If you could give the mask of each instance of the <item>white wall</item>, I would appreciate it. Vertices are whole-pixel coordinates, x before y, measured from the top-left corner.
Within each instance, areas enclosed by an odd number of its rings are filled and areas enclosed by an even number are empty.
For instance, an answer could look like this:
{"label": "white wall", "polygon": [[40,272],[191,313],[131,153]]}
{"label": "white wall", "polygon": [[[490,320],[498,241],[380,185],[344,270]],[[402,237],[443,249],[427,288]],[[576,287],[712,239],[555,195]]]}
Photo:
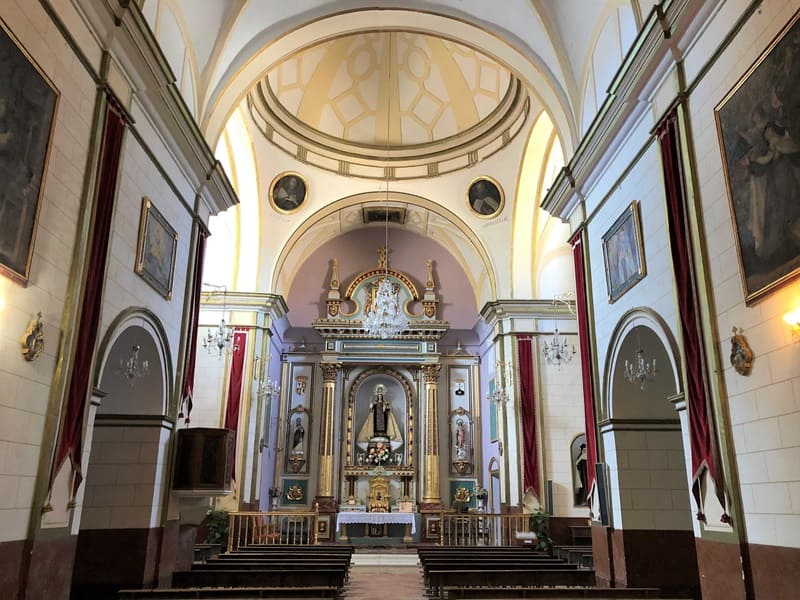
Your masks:
{"label": "white wall", "polygon": [[[60,335],[60,323],[65,303],[87,156],[96,87],[39,4],[21,0],[8,0],[0,3],[0,16],[60,92],[49,160],[44,177],[42,198],[29,283],[25,288],[0,276],[0,542],[26,538],[49,398],[50,386],[56,362]],[[21,355],[19,338],[38,311],[43,313],[45,347],[42,356],[36,362],[26,362]]]}
{"label": "white wall", "polygon": [[[744,377],[737,374],[727,360],[723,360],[723,373],[741,487],[748,539],[753,543],[800,548],[800,367],[800,345],[782,319],[783,314],[800,306],[800,282],[791,283],[750,307],[745,306],[742,280],[738,267],[733,225],[722,167],[722,159],[714,118],[714,109],[800,6],[797,0],[767,0],[760,6],[691,95],[689,104],[698,166],[698,179],[709,259],[716,324],[719,335],[718,350],[724,358],[730,351],[730,333],[733,326],[742,327],[756,355],[751,376]],[[711,26],[708,40],[702,39],[695,49],[690,67],[699,66],[711,43],[711,34],[734,17],[746,3],[739,1],[728,5]]]}

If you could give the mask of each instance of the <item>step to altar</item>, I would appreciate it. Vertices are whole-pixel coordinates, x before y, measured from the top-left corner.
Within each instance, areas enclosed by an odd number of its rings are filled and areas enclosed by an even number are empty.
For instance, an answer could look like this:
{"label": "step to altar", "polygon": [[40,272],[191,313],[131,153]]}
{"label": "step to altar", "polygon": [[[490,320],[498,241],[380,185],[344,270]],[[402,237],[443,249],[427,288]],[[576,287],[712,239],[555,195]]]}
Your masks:
{"label": "step to altar", "polygon": [[408,553],[401,553],[397,552],[391,553],[371,553],[355,551],[351,558],[351,564],[354,566],[399,566],[397,567],[416,566],[420,563],[415,550]]}

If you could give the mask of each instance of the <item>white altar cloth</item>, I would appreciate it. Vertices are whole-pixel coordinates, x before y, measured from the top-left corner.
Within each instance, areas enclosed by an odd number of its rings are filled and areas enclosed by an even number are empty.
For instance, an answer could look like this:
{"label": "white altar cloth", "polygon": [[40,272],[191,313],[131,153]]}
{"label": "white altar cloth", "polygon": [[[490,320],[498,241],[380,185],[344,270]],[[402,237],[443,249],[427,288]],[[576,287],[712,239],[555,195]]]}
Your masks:
{"label": "white altar cloth", "polygon": [[337,514],[336,529],[340,530],[342,524],[349,524],[353,523],[362,524],[411,524],[411,535],[416,534],[415,519],[415,513],[410,513],[388,512],[384,513],[374,512],[341,512]]}

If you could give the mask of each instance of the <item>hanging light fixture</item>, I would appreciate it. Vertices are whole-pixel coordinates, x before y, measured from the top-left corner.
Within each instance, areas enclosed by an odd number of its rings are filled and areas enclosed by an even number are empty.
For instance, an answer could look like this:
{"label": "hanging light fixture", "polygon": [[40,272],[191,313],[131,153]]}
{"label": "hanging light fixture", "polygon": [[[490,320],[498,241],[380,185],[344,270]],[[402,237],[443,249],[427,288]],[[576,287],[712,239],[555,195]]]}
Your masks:
{"label": "hanging light fixture", "polygon": [[121,358],[119,365],[118,373],[127,379],[128,383],[133,387],[136,380],[149,374],[149,361],[145,360],[140,362],[138,357],[140,349],[140,345],[134,344],[131,349],[131,354],[126,360]]}
{"label": "hanging light fixture", "polygon": [[209,328],[205,337],[203,337],[203,345],[207,350],[209,354],[213,354],[217,352],[219,356],[232,353],[233,347],[233,339],[234,335],[233,328],[226,323],[225,319],[226,311],[227,289],[225,285],[217,285],[204,283],[203,285],[223,290],[223,308],[221,320],[215,330]]}
{"label": "hanging light fixture", "polygon": [[640,389],[645,390],[647,382],[653,382],[656,372],[656,359],[649,360],[645,358],[645,355],[640,343],[638,326],[637,328],[637,349],[635,353],[635,359],[632,361],[625,360],[625,378],[631,383],[639,385]]}
{"label": "hanging light fixture", "polygon": [[382,259],[385,271],[383,277],[380,281],[374,299],[370,305],[363,323],[368,335],[382,339],[399,335],[408,328],[409,323],[400,305],[398,293],[389,278],[388,263],[389,182],[390,178],[389,163],[389,144],[391,109],[392,55],[392,33],[388,31],[388,74],[386,120],[386,157],[387,165],[384,169],[385,177],[385,202],[386,206],[385,221],[385,241]]}
{"label": "hanging light fixture", "polygon": [[496,384],[493,391],[486,396],[488,400],[496,404],[505,404],[510,400],[510,396],[508,392],[508,385],[511,380],[511,363],[498,361],[496,364]]}
{"label": "hanging light fixture", "polygon": [[560,366],[563,363],[569,363],[572,359],[575,353],[575,345],[570,345],[566,338],[560,335],[557,325],[549,342],[545,341],[543,345],[543,353],[547,363]]}

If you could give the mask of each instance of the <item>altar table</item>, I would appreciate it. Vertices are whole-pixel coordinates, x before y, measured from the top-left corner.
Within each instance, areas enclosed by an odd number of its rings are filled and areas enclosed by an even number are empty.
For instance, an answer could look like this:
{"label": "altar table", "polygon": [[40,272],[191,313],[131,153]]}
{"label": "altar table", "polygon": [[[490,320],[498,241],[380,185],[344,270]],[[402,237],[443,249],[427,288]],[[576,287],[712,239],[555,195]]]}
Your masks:
{"label": "altar table", "polygon": [[415,520],[415,513],[388,512],[384,513],[376,512],[341,512],[337,514],[336,526],[337,530],[341,530],[340,540],[344,542],[348,541],[347,530],[347,524],[356,523],[368,525],[373,524],[405,524],[405,533],[403,541],[410,544],[413,540],[412,535],[416,533]]}

